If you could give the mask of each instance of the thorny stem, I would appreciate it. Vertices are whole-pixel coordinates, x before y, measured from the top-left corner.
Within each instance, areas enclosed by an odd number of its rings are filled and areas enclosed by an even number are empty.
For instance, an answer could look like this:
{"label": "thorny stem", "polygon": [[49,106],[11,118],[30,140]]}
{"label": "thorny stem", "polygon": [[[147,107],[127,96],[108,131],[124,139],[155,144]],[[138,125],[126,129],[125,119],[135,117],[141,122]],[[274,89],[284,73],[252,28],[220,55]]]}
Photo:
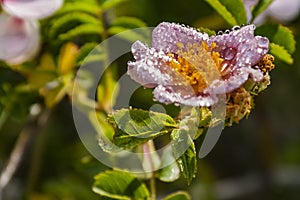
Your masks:
{"label": "thorny stem", "polygon": [[143,145],[143,149],[145,158],[146,160],[150,165],[151,176],[149,181],[150,187],[151,196],[151,200],[156,200],[156,184],[155,171],[154,162],[151,156],[150,148],[154,146],[154,145],[152,140],[149,140],[148,142]]}
{"label": "thorny stem", "polygon": [[2,199],[3,192],[5,188],[11,180],[21,163],[22,159],[23,156],[29,143],[32,139],[35,134],[35,133],[39,132],[46,122],[49,117],[50,111],[46,108],[42,113],[35,115],[36,114],[31,114],[26,125],[20,134],[17,140],[14,148],[5,167],[3,169],[0,175],[0,200]]}

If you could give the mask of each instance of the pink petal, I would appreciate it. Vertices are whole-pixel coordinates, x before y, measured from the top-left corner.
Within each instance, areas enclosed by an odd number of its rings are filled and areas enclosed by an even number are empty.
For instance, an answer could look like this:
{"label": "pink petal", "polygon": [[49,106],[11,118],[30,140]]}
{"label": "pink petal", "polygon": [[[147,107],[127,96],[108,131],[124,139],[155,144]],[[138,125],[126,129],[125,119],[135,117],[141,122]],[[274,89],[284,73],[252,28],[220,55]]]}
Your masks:
{"label": "pink petal", "polygon": [[47,17],[51,15],[55,12],[62,6],[63,2],[63,0],[1,0],[2,6],[5,11],[10,14],[22,18],[35,19],[39,19]]}
{"label": "pink petal", "polygon": [[[218,99],[216,95],[209,94],[209,95],[202,94],[202,95],[197,96],[194,91],[192,87],[185,87],[180,89],[176,87],[158,85],[155,89],[153,93],[156,101],[167,104],[173,103],[177,104],[181,104],[189,106],[210,106],[218,102]],[[183,93],[187,94],[188,93],[189,95],[184,96]]]}
{"label": "pink petal", "polygon": [[182,43],[186,45],[189,44],[196,44],[194,43],[200,44],[202,40],[207,40],[209,36],[205,33],[201,33],[195,29],[186,27],[178,24],[172,23],[162,22],[164,23],[161,23],[153,30],[152,35],[152,46],[153,48],[161,50],[165,52],[171,52],[176,53],[179,49],[177,45],[179,44],[177,43]]}
{"label": "pink petal", "polygon": [[137,82],[146,87],[154,87],[158,85],[168,85],[177,83],[182,85],[185,80],[178,72],[170,70],[170,67],[166,63],[172,59],[162,51],[147,47],[147,46],[139,41],[136,41],[132,46],[132,52],[135,58],[135,62],[128,62],[128,70],[127,72],[130,77]]}
{"label": "pink petal", "polygon": [[0,17],[0,45],[1,43],[0,50],[0,59],[5,61],[11,64],[18,64],[23,62],[33,57],[37,52],[39,48],[39,29],[37,23],[33,21],[20,19],[15,17],[2,14]]}
{"label": "pink petal", "polygon": [[252,66],[262,59],[263,57],[268,51],[269,42],[267,38],[259,36],[254,36],[255,25],[248,25],[243,27],[238,30],[231,31],[230,33],[221,35],[212,36],[209,40],[209,43],[214,42],[224,50],[227,48],[235,48],[237,53],[234,65],[238,67]]}

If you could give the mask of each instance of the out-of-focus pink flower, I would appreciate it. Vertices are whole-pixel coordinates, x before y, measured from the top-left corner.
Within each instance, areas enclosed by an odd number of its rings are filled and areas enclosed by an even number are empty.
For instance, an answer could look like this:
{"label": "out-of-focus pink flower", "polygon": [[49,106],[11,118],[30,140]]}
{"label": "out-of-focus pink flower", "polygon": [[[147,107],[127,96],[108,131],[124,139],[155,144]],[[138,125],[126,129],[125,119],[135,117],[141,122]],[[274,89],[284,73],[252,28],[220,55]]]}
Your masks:
{"label": "out-of-focus pink flower", "polygon": [[299,15],[300,7],[300,0],[274,0],[274,1],[267,10],[267,13],[272,17],[280,21],[285,22],[293,20],[293,19]]}
{"label": "out-of-focus pink flower", "polygon": [[26,20],[12,16],[4,14],[0,14],[0,59],[5,61],[10,64],[18,64],[23,62],[31,58],[38,52],[40,39],[39,33],[39,29],[38,25],[36,21]]}
{"label": "out-of-focus pink flower", "polygon": [[0,14],[0,59],[10,64],[19,64],[26,61],[35,56],[39,49],[40,43],[39,29],[38,22],[34,20],[36,20],[50,16],[62,6],[64,0],[0,0],[1,5],[4,11],[10,15],[4,14]]}
{"label": "out-of-focus pink flower", "polygon": [[[254,22],[256,24],[261,24],[265,22],[268,17],[269,17],[281,22],[288,22],[294,19],[299,15],[300,9],[300,0],[274,0],[266,10],[258,16]],[[259,0],[244,0],[245,8],[247,13],[248,21],[251,17],[251,8],[257,4]]]}
{"label": "out-of-focus pink flower", "polygon": [[158,25],[154,30],[152,34],[152,49],[139,41],[135,42],[132,46],[132,52],[136,61],[128,63],[128,73],[132,79],[146,87],[155,87],[154,96],[157,101],[168,104],[170,103],[181,104],[192,106],[210,106],[218,102],[218,95],[228,93],[242,86],[250,76],[254,81],[260,81],[263,77],[263,72],[255,65],[268,53],[269,39],[259,36],[254,36],[255,25],[250,25],[239,28],[235,27],[230,32],[229,30],[220,35],[214,35],[209,37],[206,33],[199,32],[194,29],[172,23],[164,23]]}
{"label": "out-of-focus pink flower", "polygon": [[12,15],[17,16],[20,18],[35,19],[39,19],[47,17],[51,15],[55,12],[62,6],[63,2],[63,0],[0,0],[3,8],[6,12]]}

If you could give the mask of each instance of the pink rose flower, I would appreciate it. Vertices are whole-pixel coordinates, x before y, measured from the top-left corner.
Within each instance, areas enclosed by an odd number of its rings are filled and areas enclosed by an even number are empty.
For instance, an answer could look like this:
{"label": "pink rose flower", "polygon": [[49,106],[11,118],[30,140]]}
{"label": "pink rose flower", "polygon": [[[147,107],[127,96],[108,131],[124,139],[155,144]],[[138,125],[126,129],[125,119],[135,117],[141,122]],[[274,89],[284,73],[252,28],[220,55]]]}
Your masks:
{"label": "pink rose flower", "polygon": [[172,103],[193,106],[210,106],[218,102],[218,95],[228,93],[242,86],[248,80],[249,76],[255,81],[261,81],[264,75],[260,68],[256,65],[267,53],[269,49],[269,41],[266,37],[254,36],[255,25],[248,25],[240,28],[235,26],[231,31],[227,30],[223,34],[210,36],[197,30],[176,24],[163,22],[154,29],[152,35],[152,48],[137,40],[132,46],[132,50],[135,60],[128,62],[128,73],[131,78],[145,87],[155,88],[153,93],[156,100],[163,103],[168,104]]}

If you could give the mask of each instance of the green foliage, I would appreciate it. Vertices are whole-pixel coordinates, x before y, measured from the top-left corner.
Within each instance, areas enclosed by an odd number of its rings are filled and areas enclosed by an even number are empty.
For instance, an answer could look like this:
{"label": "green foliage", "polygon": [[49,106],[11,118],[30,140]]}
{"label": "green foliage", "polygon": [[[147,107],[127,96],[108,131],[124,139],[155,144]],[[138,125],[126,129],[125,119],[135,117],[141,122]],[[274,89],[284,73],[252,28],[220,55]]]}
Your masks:
{"label": "green foliage", "polygon": [[105,0],[103,4],[101,6],[103,10],[107,10],[115,7],[120,5],[121,4],[126,2],[127,1],[129,0]]}
{"label": "green foliage", "polygon": [[86,13],[97,16],[98,15],[102,12],[102,9],[95,3],[97,2],[91,2],[87,3],[86,1],[75,1],[73,2],[66,2],[63,7],[63,8],[58,11],[55,15],[58,16],[62,16],[69,13],[75,12],[75,13],[79,12],[82,13]]}
{"label": "green foliage", "polygon": [[100,109],[101,109],[107,112],[107,113],[111,111],[113,106],[115,105],[115,103],[119,90],[119,85],[114,75],[113,71],[110,68],[105,71],[99,84],[97,90],[97,100],[100,107]]}
{"label": "green foliage", "polygon": [[[183,175],[186,179],[188,183],[189,185],[195,176],[195,174],[197,170],[197,163],[196,152],[193,140],[191,138],[186,130],[179,130],[175,129],[171,134],[172,142],[172,146],[175,158],[177,158],[177,161],[181,171]],[[181,153],[184,152],[183,154]]]}
{"label": "green foliage", "polygon": [[159,136],[169,133],[172,129],[176,127],[177,125],[173,118],[168,115],[161,113],[149,111],[146,111],[138,109],[122,109],[117,111],[116,111],[109,115],[108,120],[115,128],[115,133],[113,141],[117,146],[125,148],[131,148],[139,144],[145,143],[146,141],[151,140]]}
{"label": "green foliage", "polygon": [[[74,12],[63,16],[53,20],[50,26],[49,37],[52,40],[57,38],[63,40],[70,40],[74,37],[81,34],[99,34],[104,30],[100,29],[102,28],[101,20],[100,22],[96,17],[97,16],[92,16],[88,14],[79,12]],[[79,27],[85,27],[89,29],[85,32],[84,33],[84,29]]]}
{"label": "green foliage", "polygon": [[[78,55],[76,59],[77,64],[80,65],[81,65],[90,53],[98,44],[99,43],[93,42],[88,42],[90,43],[85,43],[80,49]],[[101,60],[100,58],[99,60]]]}
{"label": "green foliage", "polygon": [[[172,151],[166,150],[162,156],[161,161],[161,166],[165,166],[159,170],[156,174],[157,178],[162,181],[165,182],[172,182],[176,180],[180,177],[180,170],[178,165],[172,153]],[[167,166],[165,165],[168,163],[172,163]]]}
{"label": "green foliage", "polygon": [[[107,31],[109,35],[115,35],[124,39],[127,41],[134,42],[137,40],[146,41],[150,38],[152,32],[148,29],[138,29],[141,28],[147,27],[146,23],[139,19],[134,17],[122,16],[121,16],[112,21]],[[128,31],[124,33],[123,33],[124,31]],[[123,34],[118,35],[120,33],[121,33]]]}
{"label": "green foliage", "polygon": [[246,10],[245,12],[243,1],[241,0],[204,0],[208,3],[227,21],[227,23],[231,25],[232,26],[237,25],[241,25],[247,23]]}
{"label": "green foliage", "polygon": [[163,200],[190,200],[191,198],[189,194],[183,191],[178,191],[178,192],[171,194],[164,198]]}
{"label": "green foliage", "polygon": [[291,55],[294,53],[295,49],[296,43],[295,39],[291,30],[281,25],[277,25],[273,24],[275,25],[264,25],[256,29],[255,33],[269,38],[270,42],[271,42],[270,47],[270,52],[277,58],[289,64],[293,64],[293,59]]}
{"label": "green foliage", "polygon": [[259,0],[259,1],[253,9],[252,12],[252,20],[254,19],[266,9],[273,1],[274,0]]}
{"label": "green foliage", "polygon": [[281,60],[289,64],[293,64],[293,62],[294,62],[292,57],[285,48],[279,45],[272,43],[270,43],[270,53],[280,60]]}
{"label": "green foliage", "polygon": [[95,175],[95,180],[93,188],[93,191],[102,196],[108,197],[110,199],[131,200],[129,199],[143,199],[145,200],[150,199],[150,195],[148,190],[147,187],[134,176],[130,173],[123,171],[119,171],[113,170],[115,171],[108,171],[101,173],[96,176]]}

